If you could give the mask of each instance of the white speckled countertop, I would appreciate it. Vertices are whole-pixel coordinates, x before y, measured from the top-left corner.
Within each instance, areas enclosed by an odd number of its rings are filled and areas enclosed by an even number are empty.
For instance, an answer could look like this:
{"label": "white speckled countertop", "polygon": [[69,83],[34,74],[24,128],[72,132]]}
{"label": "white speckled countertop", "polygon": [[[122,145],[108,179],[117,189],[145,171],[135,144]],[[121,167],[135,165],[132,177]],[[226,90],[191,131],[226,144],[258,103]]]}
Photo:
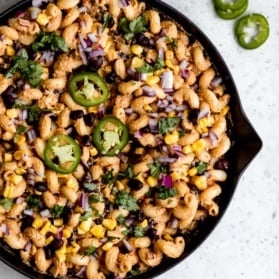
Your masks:
{"label": "white speckled countertop", "polygon": [[[258,0],[250,1],[248,12],[257,12],[266,15],[269,21],[271,30],[269,40],[259,49],[249,51],[241,48],[237,45],[233,35],[233,21],[225,21],[218,18],[213,11],[211,0],[164,0],[169,4],[183,12],[201,28],[213,42],[223,56],[231,71],[238,88],[244,109],[248,117],[263,141],[263,147],[260,153],[245,172],[240,181],[233,199],[224,217],[212,234],[191,256],[174,268],[158,278],[163,279],[173,278],[180,279],[188,278],[197,279],[279,279],[279,274],[279,135],[279,20],[279,0],[273,0],[266,1]],[[0,262],[0,278],[22,279],[26,278]],[[0,12],[19,0],[0,0]]]}

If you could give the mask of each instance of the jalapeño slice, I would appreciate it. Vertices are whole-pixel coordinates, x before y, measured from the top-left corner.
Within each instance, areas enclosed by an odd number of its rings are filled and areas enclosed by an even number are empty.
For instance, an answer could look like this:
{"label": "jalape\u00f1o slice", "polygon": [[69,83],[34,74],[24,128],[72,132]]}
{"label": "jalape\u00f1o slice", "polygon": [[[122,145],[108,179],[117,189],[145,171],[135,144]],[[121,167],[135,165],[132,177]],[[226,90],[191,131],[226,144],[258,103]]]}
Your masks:
{"label": "jalape\u00f1o slice", "polygon": [[97,123],[96,127],[93,132],[93,142],[96,147],[101,154],[109,156],[113,156],[119,154],[128,143],[129,135],[128,129],[119,119],[112,116],[106,116]]}
{"label": "jalape\u00f1o slice", "polygon": [[232,11],[236,11],[241,9],[246,5],[247,7],[248,3],[248,0],[213,0],[216,8],[217,9],[225,11],[231,10]]}
{"label": "jalape\u00f1o slice", "polygon": [[66,135],[58,134],[51,137],[47,142],[44,151],[44,161],[47,166],[54,171],[62,174],[66,174],[74,172],[78,165],[80,161],[81,154],[81,150],[79,146],[74,139]]}
{"label": "jalape\u00f1o slice", "polygon": [[220,17],[227,20],[234,19],[238,17],[243,14],[246,10],[248,6],[248,2],[247,0],[245,5],[239,9],[235,10],[229,9],[218,9],[220,8],[216,7],[216,12],[218,15]]}
{"label": "jalape\u00f1o slice", "polygon": [[68,85],[68,89],[74,101],[80,105],[87,107],[96,106],[104,102],[108,99],[109,95],[109,89],[104,79],[97,73],[83,72],[84,73],[79,73],[73,76],[69,81]]}
{"label": "jalape\u00f1o slice", "polygon": [[[241,18],[236,22],[235,29],[235,34],[240,45],[244,48],[249,49],[253,49],[257,48],[264,43],[267,39],[269,35],[269,24],[267,20],[263,15],[254,13],[255,14],[250,14]],[[249,32],[249,28],[250,30],[252,32]]]}

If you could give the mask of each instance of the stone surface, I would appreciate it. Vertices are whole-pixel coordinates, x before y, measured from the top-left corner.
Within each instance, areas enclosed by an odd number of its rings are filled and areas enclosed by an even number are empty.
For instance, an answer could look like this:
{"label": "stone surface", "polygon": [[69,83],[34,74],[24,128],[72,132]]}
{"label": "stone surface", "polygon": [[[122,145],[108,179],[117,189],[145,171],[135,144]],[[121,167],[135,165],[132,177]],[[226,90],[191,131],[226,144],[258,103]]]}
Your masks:
{"label": "stone surface", "polygon": [[[227,21],[219,19],[213,11],[212,0],[164,0],[169,4],[181,11],[197,24],[212,41],[223,56],[231,71],[239,91],[243,107],[248,117],[262,139],[264,144],[260,153],[253,161],[240,179],[237,190],[231,203],[221,222],[200,248],[184,261],[158,278],[163,279],[173,278],[180,279],[188,278],[197,279],[265,279],[279,279],[279,274],[279,162],[278,158],[279,154],[279,52],[279,4],[278,0],[263,1],[259,0],[250,1],[247,13],[256,12],[266,15],[270,23],[270,36],[267,42],[259,49],[248,51],[239,47],[233,36],[233,27],[234,21]],[[14,271],[0,262],[0,278],[24,279],[25,277]],[[0,0],[0,12],[18,1],[12,0],[6,1]]]}

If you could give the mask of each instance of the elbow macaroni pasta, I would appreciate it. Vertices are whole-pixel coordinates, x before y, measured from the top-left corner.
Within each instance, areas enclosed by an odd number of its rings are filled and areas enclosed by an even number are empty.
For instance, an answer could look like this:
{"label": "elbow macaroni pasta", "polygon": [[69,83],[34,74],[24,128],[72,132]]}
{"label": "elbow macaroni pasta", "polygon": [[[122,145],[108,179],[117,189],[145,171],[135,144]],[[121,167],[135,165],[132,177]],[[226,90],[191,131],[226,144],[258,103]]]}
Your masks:
{"label": "elbow macaroni pasta", "polygon": [[[41,82],[36,88],[31,86],[22,72],[18,71],[10,75],[0,74],[0,220],[2,224],[0,236],[12,249],[19,250],[23,262],[29,265],[33,263],[39,272],[51,274],[54,278],[71,278],[72,274],[89,279],[122,278],[143,272],[160,264],[164,258],[179,258],[187,247],[187,241],[183,235],[194,230],[208,215],[215,216],[220,212],[216,198],[222,194],[222,184],[227,178],[227,162],[224,156],[232,145],[228,134],[229,94],[212,62],[199,42],[191,42],[187,33],[172,20],[168,20],[144,2],[132,0],[124,8],[118,0],[55,0],[47,3],[46,7],[30,7],[19,17],[10,19],[0,27],[0,63],[7,67],[11,65],[13,57],[19,56],[23,49],[34,53],[34,61],[43,67]],[[72,173],[65,174],[49,169],[45,163],[45,149],[48,139],[57,134],[70,135],[81,148],[81,161]],[[96,123],[105,115],[112,115],[122,121],[129,131],[129,141],[121,153],[113,156],[103,156],[91,140]],[[109,99],[102,104],[88,107],[80,105],[71,97],[68,80],[77,73],[85,71],[97,72],[106,82],[110,91]],[[67,50],[43,49],[36,51],[31,49],[39,34],[55,34]],[[144,28],[140,32],[130,27],[140,20]],[[122,29],[125,22],[129,25]]]}

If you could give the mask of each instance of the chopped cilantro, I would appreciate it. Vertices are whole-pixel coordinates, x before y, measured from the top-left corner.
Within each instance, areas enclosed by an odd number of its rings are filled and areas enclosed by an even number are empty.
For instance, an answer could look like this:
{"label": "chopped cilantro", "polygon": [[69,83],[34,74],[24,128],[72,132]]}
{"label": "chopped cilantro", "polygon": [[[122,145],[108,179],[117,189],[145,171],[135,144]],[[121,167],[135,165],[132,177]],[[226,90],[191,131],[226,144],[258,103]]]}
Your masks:
{"label": "chopped cilantro", "polygon": [[94,191],[98,189],[98,185],[96,183],[88,182],[89,183],[84,183],[83,186],[84,188],[90,191]]}
{"label": "chopped cilantro", "polygon": [[142,66],[138,68],[137,69],[138,72],[143,73],[150,73],[155,71],[158,70],[162,69],[165,65],[164,60],[161,58],[157,58],[157,59],[154,64],[153,66],[147,63],[146,63]]}
{"label": "chopped cilantro", "polygon": [[179,117],[164,117],[159,120],[159,132],[162,134],[168,133],[172,131],[176,126],[179,123],[180,119]]}
{"label": "chopped cilantro", "polygon": [[120,214],[117,218],[117,220],[120,225],[125,227],[126,225],[126,220],[123,214]]}
{"label": "chopped cilantro", "polygon": [[136,176],[133,172],[133,167],[132,165],[128,165],[128,166],[124,172],[120,172],[118,175],[119,178],[127,178],[132,179],[136,177],[137,175]]}
{"label": "chopped cilantro", "polygon": [[41,77],[43,73],[43,67],[39,64],[31,60],[28,60],[28,55],[26,50],[22,49],[20,56],[17,56],[13,57],[10,67],[6,73],[6,77],[11,78],[17,71],[21,73],[22,77],[27,80],[30,84],[31,86],[36,87],[40,85],[41,81]]}
{"label": "chopped cilantro", "polygon": [[110,171],[108,171],[104,174],[102,175],[101,182],[104,184],[110,184],[112,183],[114,179],[113,172],[111,169]]}
{"label": "chopped cilantro", "polygon": [[119,24],[121,31],[125,32],[124,33],[124,38],[128,41],[133,38],[136,34],[144,32],[147,30],[147,21],[145,17],[144,16],[140,16],[135,19],[131,21],[124,17],[120,19],[120,23]]}
{"label": "chopped cilantro", "polygon": [[176,189],[177,188],[171,187],[173,188],[168,188],[164,186],[162,186],[157,188],[159,198],[163,200],[164,200],[171,197],[175,197],[178,193]]}
{"label": "chopped cilantro", "polygon": [[101,198],[99,194],[92,194],[94,195],[90,195],[89,198],[89,202],[92,203],[97,203],[101,201]]}
{"label": "chopped cilantro", "polygon": [[10,210],[13,204],[13,199],[6,198],[2,198],[1,200],[0,198],[0,205],[6,210]]}
{"label": "chopped cilantro", "polygon": [[86,249],[85,248],[84,255],[87,256],[93,256],[97,251],[97,247],[96,247],[92,245],[90,246]]}
{"label": "chopped cilantro", "polygon": [[156,177],[154,178],[158,178],[161,173],[167,173],[167,166],[161,164],[161,162],[157,161],[156,161],[152,164],[148,164],[148,168],[149,166],[151,176]]}
{"label": "chopped cilantro", "polygon": [[176,40],[175,40],[172,38],[168,36],[166,38],[166,43],[171,45],[172,47],[172,48],[176,49],[177,48],[177,44]]}
{"label": "chopped cilantro", "polygon": [[197,166],[197,173],[200,175],[204,173],[207,168],[207,164],[203,162],[200,162]]}
{"label": "chopped cilantro", "polygon": [[109,26],[109,23],[112,18],[112,17],[109,13],[105,13],[103,16],[103,20],[102,29],[103,30]]}
{"label": "chopped cilantro", "polygon": [[56,204],[55,206],[50,209],[50,212],[53,218],[60,218],[61,214],[63,213],[64,207]]}
{"label": "chopped cilantro", "polygon": [[35,209],[33,208],[38,208],[40,204],[41,199],[40,196],[32,194],[28,196],[27,196],[26,200],[28,207],[28,208]]}
{"label": "chopped cilantro", "polygon": [[23,105],[23,104],[16,103],[14,106],[15,108],[26,109],[27,109],[28,113],[28,115],[27,119],[28,123],[35,123],[39,120],[40,114],[41,116],[42,111],[50,111],[48,110],[43,110],[39,107],[35,105],[30,105],[32,106],[27,105]]}
{"label": "chopped cilantro", "polygon": [[134,229],[134,236],[137,237],[143,237],[144,235],[144,228],[143,228],[140,226],[136,226]]}
{"label": "chopped cilantro", "polygon": [[119,206],[121,206],[126,209],[130,211],[135,211],[139,209],[136,199],[130,195],[130,194],[125,191],[121,191],[116,194],[115,204]]}
{"label": "chopped cilantro", "polygon": [[91,217],[92,217],[92,212],[88,211],[86,212],[80,216],[80,221],[85,221]]}
{"label": "chopped cilantro", "polygon": [[141,273],[138,269],[132,268],[134,269],[131,269],[129,273],[133,276],[135,276]]}
{"label": "chopped cilantro", "polygon": [[66,52],[69,50],[63,38],[59,36],[54,33],[47,33],[41,32],[36,39],[36,40],[31,46],[33,51],[36,52],[40,50],[47,49],[49,49],[53,51],[59,51]]}
{"label": "chopped cilantro", "polygon": [[16,131],[16,135],[21,134],[25,132],[27,128],[23,125],[18,125]]}

